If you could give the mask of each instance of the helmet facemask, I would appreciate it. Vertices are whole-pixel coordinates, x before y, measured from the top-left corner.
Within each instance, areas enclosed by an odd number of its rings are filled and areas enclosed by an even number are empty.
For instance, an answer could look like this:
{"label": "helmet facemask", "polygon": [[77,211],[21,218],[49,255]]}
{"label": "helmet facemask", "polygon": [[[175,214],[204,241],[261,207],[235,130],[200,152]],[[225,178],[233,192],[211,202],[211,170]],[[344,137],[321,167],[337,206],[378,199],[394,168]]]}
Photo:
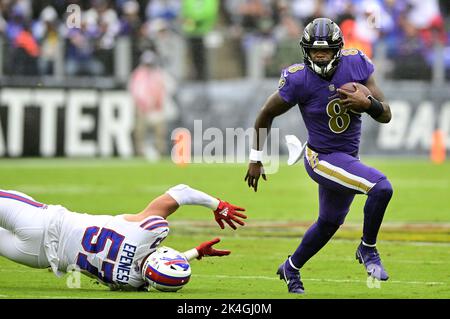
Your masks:
{"label": "helmet facemask", "polygon": [[[317,18],[306,26],[301,39],[300,43],[303,53],[305,64],[311,68],[316,73],[322,77],[327,78],[331,77],[338,65],[341,55],[341,50],[344,44],[342,33],[338,25],[329,19],[325,18]],[[331,60],[327,61],[314,62],[311,57],[310,52],[311,49],[335,50]]]}
{"label": "helmet facemask", "polygon": [[303,49],[303,51],[304,59],[306,64],[311,67],[311,69],[319,75],[326,78],[327,77],[331,76],[338,65],[339,60],[341,56],[341,51],[340,49],[336,49],[334,54],[330,61],[322,61],[314,62],[312,58],[309,53],[310,49],[301,48]]}

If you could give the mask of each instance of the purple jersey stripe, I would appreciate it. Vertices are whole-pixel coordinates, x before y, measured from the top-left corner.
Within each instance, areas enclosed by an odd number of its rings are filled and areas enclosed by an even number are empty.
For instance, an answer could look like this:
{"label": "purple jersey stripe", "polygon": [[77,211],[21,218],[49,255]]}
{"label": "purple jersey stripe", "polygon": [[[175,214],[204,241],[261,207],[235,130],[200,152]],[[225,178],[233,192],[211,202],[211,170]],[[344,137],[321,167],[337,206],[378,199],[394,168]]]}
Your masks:
{"label": "purple jersey stripe", "polygon": [[34,201],[18,195],[0,191],[0,198],[6,198],[15,200],[31,205],[35,207],[41,207],[45,206],[44,204]]}

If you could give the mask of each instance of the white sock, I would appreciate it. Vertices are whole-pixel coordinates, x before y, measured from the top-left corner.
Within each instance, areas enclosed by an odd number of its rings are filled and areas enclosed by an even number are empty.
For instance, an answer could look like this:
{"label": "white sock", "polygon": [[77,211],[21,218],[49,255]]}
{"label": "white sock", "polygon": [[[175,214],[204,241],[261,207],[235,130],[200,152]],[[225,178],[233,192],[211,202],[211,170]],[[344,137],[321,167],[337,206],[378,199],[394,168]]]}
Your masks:
{"label": "white sock", "polygon": [[366,243],[363,241],[362,242],[363,246],[369,247],[373,248],[376,247],[376,244],[371,245]]}
{"label": "white sock", "polygon": [[179,184],[169,189],[166,193],[170,195],[180,206],[185,205],[197,205],[206,207],[211,209],[216,210],[219,204],[219,200],[205,193],[192,188],[187,185],[183,184]]}
{"label": "white sock", "polygon": [[296,267],[292,262],[290,256],[288,259],[290,266],[296,270],[300,270],[300,268]]}

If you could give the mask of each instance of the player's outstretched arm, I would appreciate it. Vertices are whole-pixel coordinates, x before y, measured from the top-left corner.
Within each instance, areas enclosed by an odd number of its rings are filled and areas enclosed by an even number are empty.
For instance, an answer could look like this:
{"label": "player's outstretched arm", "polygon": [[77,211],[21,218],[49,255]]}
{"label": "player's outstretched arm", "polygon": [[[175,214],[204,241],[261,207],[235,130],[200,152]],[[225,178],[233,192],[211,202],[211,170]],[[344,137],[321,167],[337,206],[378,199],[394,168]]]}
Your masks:
{"label": "player's outstretched arm", "polygon": [[232,252],[228,250],[220,250],[213,248],[214,245],[220,242],[220,238],[214,238],[213,240],[207,241],[202,243],[195,248],[194,248],[183,253],[189,261],[194,259],[195,258],[199,260],[203,257],[207,257],[216,256],[220,257],[228,255]]}
{"label": "player's outstretched arm", "polygon": [[253,147],[250,156],[250,163],[244,180],[247,182],[248,186],[253,188],[256,193],[259,179],[261,175],[265,181],[267,180],[262,163],[262,157],[263,147],[272,125],[274,118],[288,111],[293,105],[286,103],[276,90],[269,98],[268,98],[259,113],[255,122],[255,138],[253,142]]}
{"label": "player's outstretched arm", "polygon": [[248,217],[242,213],[245,209],[213,197],[201,191],[192,188],[187,185],[180,184],[171,188],[164,194],[155,199],[147,206],[145,210],[138,214],[134,215],[125,215],[126,220],[133,221],[141,221],[150,216],[155,215],[166,218],[174,212],[181,206],[186,205],[194,205],[203,206],[209,208],[213,211],[215,220],[223,230],[225,221],[231,228],[236,229],[236,224],[243,226],[245,225],[242,219],[246,219]]}

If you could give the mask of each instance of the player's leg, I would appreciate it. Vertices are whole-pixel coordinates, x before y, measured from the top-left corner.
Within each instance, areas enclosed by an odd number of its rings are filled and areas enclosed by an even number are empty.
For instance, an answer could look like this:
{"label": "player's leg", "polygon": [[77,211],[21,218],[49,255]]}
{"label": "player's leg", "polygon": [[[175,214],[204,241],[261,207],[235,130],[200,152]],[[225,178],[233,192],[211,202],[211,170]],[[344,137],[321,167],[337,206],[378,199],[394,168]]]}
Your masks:
{"label": "player's leg", "polygon": [[388,277],[383,268],[377,251],[375,247],[377,237],[384,215],[385,211],[393,193],[391,185],[384,174],[377,170],[362,163],[359,159],[344,153],[318,154],[307,148],[305,159],[305,166],[310,177],[318,183],[334,189],[338,192],[364,194],[368,195],[364,209],[364,222],[362,242],[358,248],[359,260],[364,263],[365,267],[369,270],[374,264],[378,270],[375,275],[371,269],[371,275],[378,279],[386,280]]}
{"label": "player's leg", "polygon": [[354,198],[354,193],[343,194],[319,185],[319,219],[308,229],[303,237],[302,242],[290,258],[290,262],[291,266],[298,270],[329,241],[343,223],[348,212],[351,204]]}
{"label": "player's leg", "polygon": [[19,263],[32,267],[39,268],[43,268],[49,265],[43,246],[45,224],[44,221],[44,213],[42,210],[43,204],[36,202],[31,198],[20,193],[8,191],[0,191],[0,255]]}
{"label": "player's leg", "polygon": [[390,183],[387,178],[384,178],[379,181],[371,188],[367,194],[367,199],[364,208],[364,215],[363,236],[362,238],[363,242],[369,246],[374,246],[377,240],[377,236],[387,207],[389,203],[393,193],[393,189]]}
{"label": "player's leg", "polygon": [[23,228],[18,230],[17,233],[13,233],[6,229],[0,228],[0,255],[20,264],[35,268],[46,268],[50,266],[46,258],[44,248],[42,244],[43,240],[43,228],[36,227],[38,228]]}
{"label": "player's leg", "polygon": [[288,291],[295,293],[303,293],[304,289],[300,277],[300,270],[306,262],[318,252],[333,236],[344,221],[354,197],[354,194],[348,193],[340,193],[325,187],[319,184],[319,218],[306,232],[300,244],[292,255],[280,267],[278,273],[282,274],[288,285]]}
{"label": "player's leg", "polygon": [[376,183],[367,194],[368,196],[364,208],[364,219],[362,240],[356,251],[356,257],[358,261],[364,265],[368,274],[373,277],[379,280],[388,280],[389,277],[382,264],[381,259],[376,248],[376,241],[386,209],[393,193],[392,187],[389,181],[385,178]]}
{"label": "player's leg", "polygon": [[363,241],[370,246],[376,244],[376,239],[388,204],[392,196],[393,191],[390,183],[384,174],[377,170],[362,163],[359,159],[344,153],[323,154],[319,154],[307,149],[307,160],[305,160],[305,165],[310,177],[320,184],[337,191],[337,192],[348,193],[366,194],[368,197],[364,209]]}

